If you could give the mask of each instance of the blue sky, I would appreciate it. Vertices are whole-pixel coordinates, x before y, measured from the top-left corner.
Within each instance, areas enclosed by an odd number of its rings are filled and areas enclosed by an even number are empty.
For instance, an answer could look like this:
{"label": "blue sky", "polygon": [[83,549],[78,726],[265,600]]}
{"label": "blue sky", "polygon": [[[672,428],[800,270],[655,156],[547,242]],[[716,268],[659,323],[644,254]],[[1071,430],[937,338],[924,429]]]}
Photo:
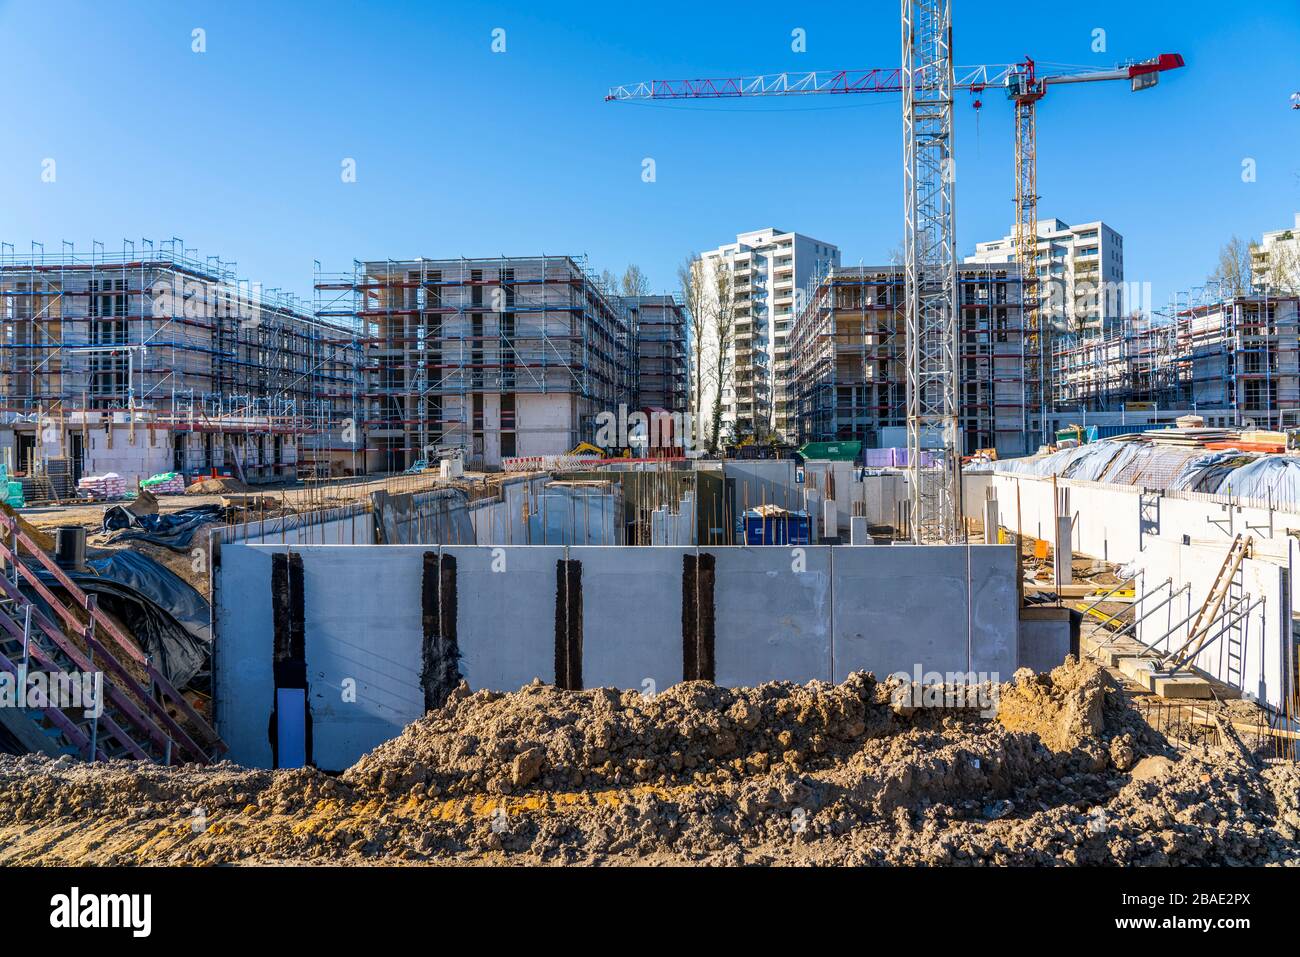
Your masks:
{"label": "blue sky", "polygon": [[[120,249],[122,237],[181,238],[201,254],[233,259],[246,277],[310,297],[313,259],[327,270],[349,270],[354,258],[585,252],[596,269],[641,265],[657,289],[673,288],[675,267],[689,252],[728,242],[737,232],[773,224],[837,243],[847,262],[885,262],[901,235],[901,121],[897,95],[641,105],[602,102],[607,86],[642,79],[897,65],[899,54],[898,2],[874,0],[852,4],[485,4],[282,2],[51,2],[0,0],[0,57],[7,79],[0,150],[0,238],[26,250],[32,240]],[[1090,66],[1178,51],[1189,65],[1140,95],[1119,82],[1053,90],[1039,109],[1039,214],[1074,221],[1103,218],[1125,235],[1127,280],[1151,282],[1156,303],[1204,280],[1224,239],[1290,225],[1300,205],[1299,115],[1289,98],[1300,86],[1300,5],[1280,0],[1230,6],[1205,0],[1053,4],[1036,17],[1012,18],[1007,4],[955,0],[955,51],[958,64],[1037,60]],[[977,119],[968,94],[958,95],[958,247],[1004,235],[1012,220],[1011,109],[1000,92],[988,91]],[[807,53],[790,50],[794,28],[806,30]],[[191,52],[193,29],[206,30],[206,53]],[[356,161],[356,183],[340,180],[343,159]],[[490,50],[495,28],[505,29],[506,53]],[[45,159],[56,160],[56,182],[40,181]],[[656,182],[640,178],[645,157],[656,160]],[[1106,53],[1091,50],[1096,28],[1106,30]],[[1256,181],[1241,181],[1246,158],[1255,160]]]}

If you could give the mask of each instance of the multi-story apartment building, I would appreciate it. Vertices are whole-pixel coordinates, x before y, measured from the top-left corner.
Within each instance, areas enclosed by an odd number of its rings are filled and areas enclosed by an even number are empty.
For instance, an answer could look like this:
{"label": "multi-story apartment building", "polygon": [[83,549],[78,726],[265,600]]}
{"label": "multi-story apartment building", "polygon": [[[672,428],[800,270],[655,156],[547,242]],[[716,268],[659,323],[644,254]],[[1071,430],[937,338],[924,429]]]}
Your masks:
{"label": "multi-story apartment building", "polygon": [[[1038,221],[1037,263],[1041,316],[1049,333],[1064,333],[1084,337],[1108,334],[1124,315],[1124,261],[1122,236],[1103,222],[1097,221],[1071,226],[1057,218]],[[964,258],[967,263],[1016,263],[1015,232],[998,240],[977,243],[975,254]]]}
{"label": "multi-story apartment building", "polygon": [[639,408],[662,409],[671,412],[685,412],[688,408],[686,364],[686,321],[683,305],[671,294],[633,297],[620,297],[628,312],[629,320],[636,332],[637,350],[635,368],[637,398],[636,403]]}
{"label": "multi-story apartment building", "polygon": [[1260,427],[1300,426],[1300,297],[1252,295],[1230,297],[1180,310],[1171,321],[1154,322],[1138,319],[1104,338],[1056,346],[1053,357],[1054,405],[1057,411],[1120,411],[1137,403],[1165,409],[1184,409],[1206,414],[1215,424],[1241,424],[1249,421]]}
{"label": "multi-story apartment building", "polygon": [[370,470],[401,470],[443,448],[460,448],[471,466],[495,468],[506,458],[560,454],[596,436],[598,415],[636,403],[634,380],[637,343],[625,303],[591,274],[582,258],[565,256],[384,260],[356,263],[352,278],[326,277],[317,287],[336,301],[323,312],[353,324],[361,348],[359,418],[365,432]]}
{"label": "multi-story apartment building", "polygon": [[739,438],[744,436],[794,438],[790,337],[809,279],[839,265],[840,253],[836,246],[804,235],[771,227],[739,234],[737,240],[702,254],[707,292],[716,307],[716,275],[720,269],[729,272],[734,300],[734,333],[725,354],[721,382],[709,371],[716,369],[717,337],[713,330],[706,328],[706,372],[699,412],[708,424],[714,396],[721,392],[723,437]]}
{"label": "multi-story apartment building", "polygon": [[1264,232],[1260,243],[1251,245],[1251,279],[1256,292],[1268,291],[1275,295],[1300,295],[1300,213],[1295,213],[1295,226],[1291,228]]}
{"label": "multi-story apartment building", "polygon": [[[799,441],[863,440],[870,446],[881,445],[887,428],[898,434],[906,425],[904,276],[900,266],[833,269],[813,282],[793,333],[795,419]],[[961,336],[957,351],[963,449],[966,453],[994,447],[1002,457],[1026,454],[1023,339],[1020,270],[1013,264],[968,264],[960,266]]]}
{"label": "multi-story apartment building", "polygon": [[[324,455],[351,406],[337,397],[350,386],[354,366],[349,330],[319,320],[290,297],[275,295],[237,279],[231,264],[212,258],[202,262],[185,254],[178,242],[137,249],[128,244],[120,254],[103,252],[18,255],[8,251],[0,260],[0,404],[13,435],[14,467],[24,471],[54,459],[67,462],[66,476],[109,467],[124,474],[235,468],[250,479],[292,477],[302,460],[296,455],[302,441]],[[118,426],[128,434],[127,441],[114,436]]]}

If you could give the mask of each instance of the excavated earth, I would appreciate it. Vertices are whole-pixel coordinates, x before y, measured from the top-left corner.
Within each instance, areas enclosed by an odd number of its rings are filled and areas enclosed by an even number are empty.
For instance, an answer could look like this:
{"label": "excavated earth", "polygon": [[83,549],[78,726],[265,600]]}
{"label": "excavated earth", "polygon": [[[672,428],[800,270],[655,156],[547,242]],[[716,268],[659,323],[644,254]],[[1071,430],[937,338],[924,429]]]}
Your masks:
{"label": "excavated earth", "polygon": [[1000,689],[997,713],[913,696],[915,689],[856,673],[840,685],[773,683],[743,690],[687,681],[653,697],[607,689],[569,692],[536,683],[508,695],[459,687],[446,703],[336,777],[312,769],[271,772],[226,765],[169,769],[125,763],[89,766],[67,759],[0,757],[0,864],[142,864],[310,863],[325,864],[721,864],[1144,865],[1300,863],[1300,767],[1258,764],[1230,733],[1221,749],[1176,750],[1145,723],[1120,687],[1095,664],[1070,661],[1047,676],[1022,671]]}

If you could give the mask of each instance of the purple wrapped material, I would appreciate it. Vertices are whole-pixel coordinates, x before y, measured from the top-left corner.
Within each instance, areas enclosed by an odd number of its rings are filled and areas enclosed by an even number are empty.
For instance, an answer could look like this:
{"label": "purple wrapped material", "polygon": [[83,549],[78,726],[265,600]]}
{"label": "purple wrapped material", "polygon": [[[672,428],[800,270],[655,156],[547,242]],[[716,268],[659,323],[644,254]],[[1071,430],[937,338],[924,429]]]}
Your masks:
{"label": "purple wrapped material", "polygon": [[871,468],[885,468],[894,466],[894,451],[891,447],[884,449],[869,449],[865,450],[865,466]]}
{"label": "purple wrapped material", "polygon": [[[938,461],[934,452],[926,450],[921,450],[920,461],[920,468],[926,468],[935,467]],[[895,457],[895,467],[904,468],[908,467],[909,458],[907,448],[897,448],[893,450]]]}

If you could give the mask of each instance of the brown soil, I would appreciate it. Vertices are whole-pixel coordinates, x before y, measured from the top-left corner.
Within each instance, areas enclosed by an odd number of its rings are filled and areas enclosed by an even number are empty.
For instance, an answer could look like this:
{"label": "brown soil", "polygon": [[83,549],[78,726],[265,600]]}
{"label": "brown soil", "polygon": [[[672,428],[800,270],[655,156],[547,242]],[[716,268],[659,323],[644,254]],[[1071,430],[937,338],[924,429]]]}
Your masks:
{"label": "brown soil", "polygon": [[1123,690],[1095,665],[1070,661],[1049,676],[1020,675],[1004,688],[996,721],[964,708],[902,706],[895,686],[858,673],[839,685],[774,683],[743,690],[687,681],[653,697],[607,689],[567,692],[535,683],[509,695],[459,688],[443,708],[414,723],[336,778],[314,770],[254,771],[227,764],[173,769],[126,764],[87,766],[68,759],[0,758],[0,863],[251,863],[958,864],[1300,864],[1300,770],[1293,764],[1262,769],[1238,748],[1175,752],[1133,711]]}
{"label": "brown soil", "polygon": [[199,480],[189,485],[186,489],[185,494],[190,495],[207,495],[231,493],[242,493],[250,491],[250,487],[245,483],[234,478],[219,477]]}

